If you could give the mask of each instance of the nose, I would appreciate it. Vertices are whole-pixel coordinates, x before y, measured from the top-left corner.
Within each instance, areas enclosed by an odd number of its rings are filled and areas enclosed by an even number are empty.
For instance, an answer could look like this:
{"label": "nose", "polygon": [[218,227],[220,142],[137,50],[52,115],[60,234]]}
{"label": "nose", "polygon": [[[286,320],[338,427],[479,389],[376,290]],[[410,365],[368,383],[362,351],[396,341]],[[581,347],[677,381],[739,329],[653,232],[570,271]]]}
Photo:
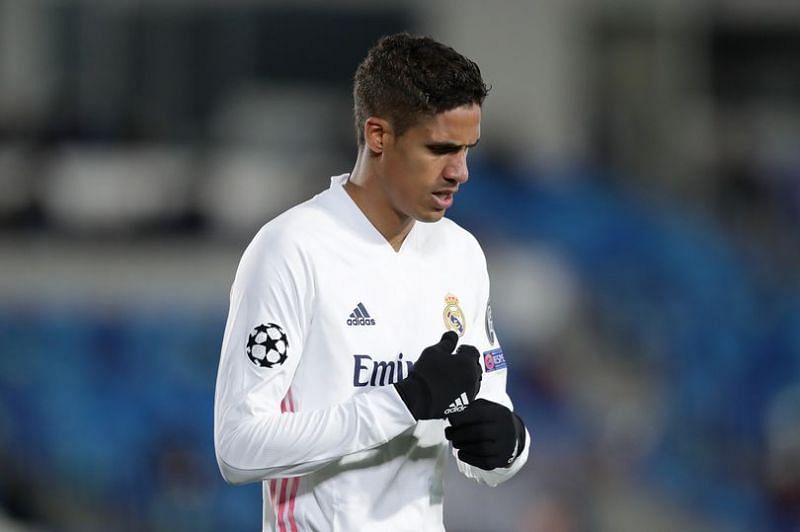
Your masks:
{"label": "nose", "polygon": [[452,155],[443,171],[443,176],[450,181],[454,181],[459,184],[465,183],[469,177],[467,162],[467,155],[466,150],[464,150]]}

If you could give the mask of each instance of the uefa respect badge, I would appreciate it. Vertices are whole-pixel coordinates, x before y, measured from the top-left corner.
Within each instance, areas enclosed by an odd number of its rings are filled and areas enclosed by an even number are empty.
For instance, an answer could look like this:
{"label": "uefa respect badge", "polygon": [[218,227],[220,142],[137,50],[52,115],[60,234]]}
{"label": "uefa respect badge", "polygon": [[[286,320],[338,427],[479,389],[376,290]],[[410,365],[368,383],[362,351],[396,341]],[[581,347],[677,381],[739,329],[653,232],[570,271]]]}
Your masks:
{"label": "uefa respect badge", "polygon": [[492,350],[486,351],[483,354],[484,365],[486,373],[496,371],[507,367],[502,348],[497,348]]}

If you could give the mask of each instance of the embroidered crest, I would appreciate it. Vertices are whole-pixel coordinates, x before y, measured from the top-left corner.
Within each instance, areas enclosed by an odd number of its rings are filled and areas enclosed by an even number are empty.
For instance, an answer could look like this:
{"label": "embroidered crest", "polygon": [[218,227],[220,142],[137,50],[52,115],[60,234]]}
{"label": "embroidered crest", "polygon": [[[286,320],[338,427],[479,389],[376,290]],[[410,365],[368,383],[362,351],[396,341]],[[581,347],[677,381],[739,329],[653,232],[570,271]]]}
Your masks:
{"label": "embroidered crest", "polygon": [[466,327],[466,321],[462,310],[459,304],[459,299],[454,295],[448,293],[445,299],[446,305],[443,314],[444,323],[447,330],[451,330],[457,333],[459,337],[463,337]]}

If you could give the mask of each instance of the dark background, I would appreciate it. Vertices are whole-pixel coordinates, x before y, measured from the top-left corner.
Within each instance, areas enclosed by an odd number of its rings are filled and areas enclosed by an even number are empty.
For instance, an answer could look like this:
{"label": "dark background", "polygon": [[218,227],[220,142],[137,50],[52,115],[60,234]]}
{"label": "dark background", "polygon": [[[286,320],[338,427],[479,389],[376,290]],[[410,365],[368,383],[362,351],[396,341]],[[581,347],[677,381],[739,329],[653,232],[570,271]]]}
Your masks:
{"label": "dark background", "polygon": [[239,256],[254,233],[268,218],[326,187],[330,175],[348,172],[355,159],[350,93],[353,70],[379,35],[401,30],[429,33],[478,61],[493,89],[485,104],[481,145],[471,155],[471,177],[448,215],[478,235],[488,254],[496,328],[509,363],[509,391],[532,434],[532,458],[516,478],[492,490],[448,470],[445,515],[448,530],[583,531],[800,530],[800,67],[800,9],[792,3],[728,1],[701,3],[670,1],[454,2],[300,2],[0,1],[0,530],[256,530],[261,524],[261,486],[229,487],[221,480],[214,459],[212,435],[213,390],[230,286]]}

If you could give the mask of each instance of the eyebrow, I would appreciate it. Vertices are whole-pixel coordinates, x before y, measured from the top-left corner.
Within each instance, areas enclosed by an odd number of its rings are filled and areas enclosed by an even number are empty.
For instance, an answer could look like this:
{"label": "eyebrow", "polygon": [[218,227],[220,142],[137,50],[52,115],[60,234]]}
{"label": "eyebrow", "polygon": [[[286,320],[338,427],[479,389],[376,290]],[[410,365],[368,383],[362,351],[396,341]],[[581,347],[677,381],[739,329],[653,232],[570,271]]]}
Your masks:
{"label": "eyebrow", "polygon": [[466,145],[461,145],[449,142],[432,142],[425,145],[430,149],[440,150],[445,151],[457,151],[463,148],[472,148],[478,145],[481,139],[477,139],[474,143]]}

